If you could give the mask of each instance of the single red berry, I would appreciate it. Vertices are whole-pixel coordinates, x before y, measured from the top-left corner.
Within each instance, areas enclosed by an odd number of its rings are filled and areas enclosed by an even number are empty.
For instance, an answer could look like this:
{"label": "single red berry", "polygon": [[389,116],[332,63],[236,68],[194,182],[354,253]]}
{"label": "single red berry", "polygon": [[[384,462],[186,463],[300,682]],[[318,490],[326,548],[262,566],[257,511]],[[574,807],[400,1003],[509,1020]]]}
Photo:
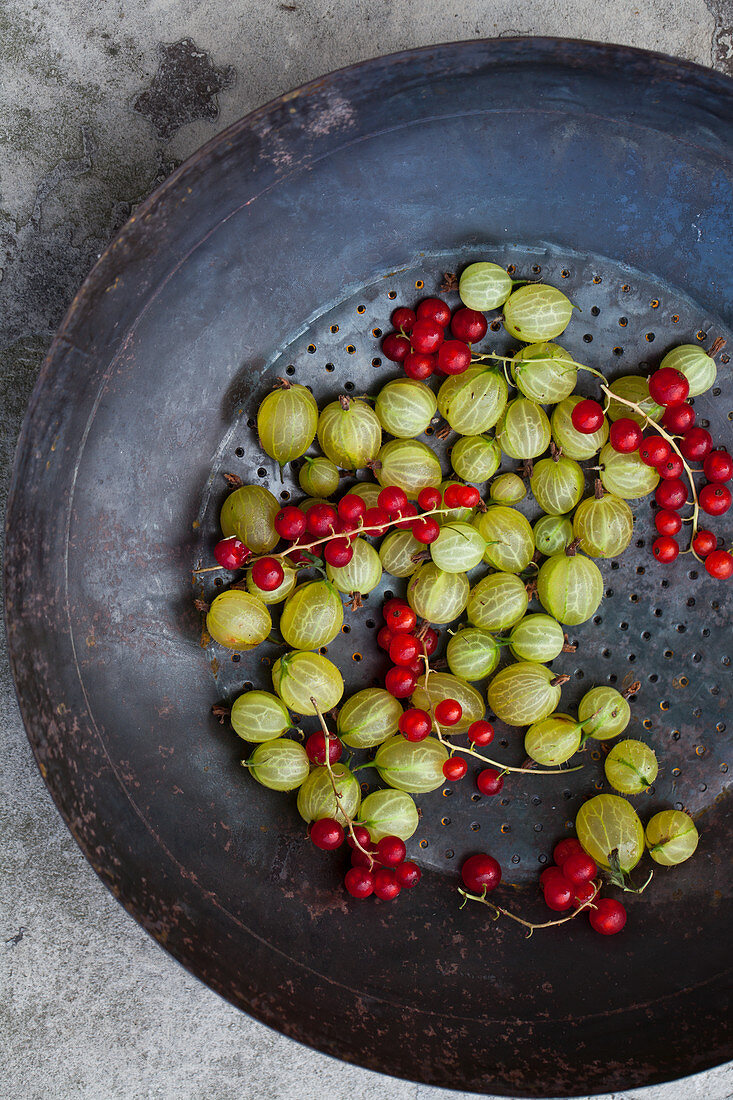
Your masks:
{"label": "single red berry", "polygon": [[580,905],[590,900],[595,895],[596,887],[593,881],[586,881],[574,886],[574,894],[573,898],[575,905]]}
{"label": "single red berry", "polygon": [[730,489],[725,484],[705,484],[699,492],[699,504],[701,509],[709,515],[718,516],[725,514],[731,506],[732,497]]}
{"label": "single red berry", "polygon": [[692,541],[692,547],[697,554],[701,557],[705,557],[717,548],[717,538],[713,533],[705,529],[699,529]]}
{"label": "single red berry", "polygon": [[[679,444],[680,450],[686,459],[693,461],[703,460],[712,450],[712,435],[702,427],[692,426],[684,435]],[[688,406],[680,406],[685,408]]]}
{"label": "single red berry", "polygon": [[416,315],[414,311],[406,307],[398,307],[393,312],[391,316],[391,322],[396,330],[401,330],[405,333],[409,333],[412,329],[416,320]]}
{"label": "single red berry", "polygon": [[231,536],[218,542],[214,548],[214,556],[217,562],[221,567],[230,571],[234,571],[242,567],[251,554],[245,544],[235,536]]}
{"label": "single red berry", "polygon": [[440,506],[442,502],[442,495],[439,489],[430,487],[420,490],[417,500],[419,507],[425,511],[432,511]]}
{"label": "single red berry", "polygon": [[348,538],[334,538],[324,545],[323,554],[325,561],[333,567],[340,568],[349,564],[353,557],[354,550]]}
{"label": "single red berry", "polygon": [[718,449],[711,452],[705,459],[703,465],[703,470],[708,481],[718,483],[730,480],[733,475],[733,459],[729,453],[723,449]]}
{"label": "single red berry", "polygon": [[363,525],[363,519],[355,520],[346,520],[341,517],[337,517],[336,523],[334,529],[336,534],[343,535],[350,541],[354,541],[360,533]]}
{"label": "single red berry", "polygon": [[398,722],[398,727],[405,739],[411,742],[420,742],[430,735],[431,728],[431,719],[427,712],[418,708],[411,708],[403,712]]}
{"label": "single red berry", "polygon": [[411,346],[413,351],[425,354],[431,354],[437,351],[444,341],[444,335],[443,328],[433,320],[419,318],[414,325],[410,338]]}
{"label": "single red berry", "polygon": [[381,900],[386,901],[395,900],[401,891],[401,887],[396,877],[394,869],[381,868],[374,874],[374,895]]}
{"label": "single red berry", "polygon": [[347,835],[347,844],[355,850],[356,846],[355,841],[359,843],[363,848],[372,848],[371,836],[367,828],[362,825],[357,824],[353,826],[354,837]]}
{"label": "single red berry", "polygon": [[412,861],[405,861],[395,866],[395,876],[399,884],[404,888],[411,888],[417,885],[421,878],[422,873],[418,865]]}
{"label": "single red berry", "polygon": [[480,894],[485,888],[488,893],[498,886],[501,880],[501,868],[497,860],[486,854],[476,854],[467,858],[461,866],[461,875],[464,885],[469,891]]}
{"label": "single red berry", "polygon": [[583,434],[591,434],[599,430],[604,422],[604,412],[602,406],[596,401],[589,399],[583,399],[572,409],[571,418],[573,426],[577,431]]}
{"label": "single red berry", "polygon": [[341,846],[344,840],[344,830],[339,822],[331,818],[322,818],[313,822],[310,828],[310,838],[314,845],[321,850],[329,851],[334,850]]}
{"label": "single red berry", "polygon": [[479,503],[481,498],[478,489],[473,486],[467,485],[458,486],[459,496],[459,502],[462,507],[471,508],[475,508]]}
{"label": "single red berry", "polygon": [[673,451],[666,460],[656,467],[658,473],[661,478],[667,480],[680,478],[684,470],[684,466],[682,458]]}
{"label": "single red berry", "polygon": [[416,315],[419,320],[429,320],[434,322],[443,328],[447,325],[451,319],[451,313],[450,309],[445,302],[438,298],[433,297],[425,299],[419,303],[416,311]]}
{"label": "single red berry", "polygon": [[431,516],[416,518],[411,525],[411,530],[414,538],[421,543],[427,545],[435,541],[438,537],[440,533],[440,528],[438,523],[435,518]]}
{"label": "single red berry", "polygon": [[541,872],[539,881],[542,888],[544,889],[546,883],[554,878],[559,879],[564,881],[561,869],[555,865],[550,865]]}
{"label": "single red berry", "polygon": [[378,496],[378,507],[391,517],[399,515],[401,509],[405,507],[408,502],[407,497],[403,490],[396,486],[389,486],[382,489]]}
{"label": "single red berry", "polygon": [[374,848],[368,854],[358,848],[354,848],[351,853],[350,860],[352,867],[356,867],[365,868],[369,870],[375,870]]}
{"label": "single red berry", "polygon": [[384,510],[379,507],[366,508],[365,514],[361,517],[361,526],[368,529],[366,533],[368,537],[378,537],[383,534],[390,527],[390,517]]}
{"label": "single red berry", "polygon": [[374,892],[375,882],[375,876],[373,872],[365,868],[357,867],[352,867],[346,873],[344,882],[347,891],[353,898],[362,899],[369,897]]}
{"label": "single red berry", "polygon": [[576,887],[585,882],[591,881],[598,874],[598,869],[594,860],[584,852],[570,854],[562,865],[562,875],[571,885]]}
{"label": "single red berry", "polygon": [[412,633],[417,625],[417,616],[413,609],[406,602],[399,600],[390,600],[384,605],[383,610],[385,621],[393,633]]}
{"label": "single red berry", "polygon": [[406,668],[395,666],[388,670],[385,676],[385,689],[396,698],[400,699],[409,697],[414,692],[417,682],[418,677],[416,673]]}
{"label": "single red berry", "polygon": [[403,361],[403,368],[406,375],[414,380],[425,380],[433,374],[437,367],[437,356],[433,354],[429,354],[415,351],[410,351]]}
{"label": "single red berry", "polygon": [[306,514],[306,524],[308,532],[316,538],[328,536],[334,532],[338,516],[336,509],[331,505],[324,502],[315,504],[309,508]]}
{"label": "single red berry", "polygon": [[480,746],[484,746],[489,744],[493,741],[495,732],[493,727],[488,721],[482,720],[477,720],[468,727],[467,734],[470,742]]}
{"label": "single red berry", "polygon": [[440,725],[453,726],[459,722],[463,713],[461,704],[456,699],[448,698],[439,701],[435,706],[434,711],[436,720]]}
{"label": "single red berry", "polygon": [[677,512],[663,509],[658,512],[655,517],[655,525],[658,532],[662,535],[672,536],[678,533],[682,526],[682,520]]}
{"label": "single red berry", "polygon": [[666,407],[679,405],[685,402],[689,394],[689,382],[683,373],[673,368],[664,367],[655,371],[649,378],[649,392],[653,401]]}
{"label": "single red berry", "polygon": [[378,631],[376,638],[378,646],[388,652],[394,635],[394,634],[386,625]]}
{"label": "single red berry", "polygon": [[457,375],[466,371],[471,364],[471,353],[469,345],[458,340],[447,340],[439,347],[437,361],[438,369],[448,375]]}
{"label": "single red berry", "polygon": [[668,407],[662,417],[661,422],[664,427],[673,434],[682,435],[688,432],[695,422],[695,411],[691,405],[687,404],[680,404],[680,405]]}
{"label": "single red berry", "polygon": [[[319,730],[309,735],[304,746],[311,763],[324,766],[326,758],[326,738],[324,733]],[[343,752],[343,743],[336,735],[330,734],[328,739],[329,745],[329,763],[334,764],[340,760]]]}
{"label": "single red berry", "polygon": [[595,904],[595,908],[589,908],[589,921],[593,930],[603,935],[612,935],[621,931],[626,924],[627,914],[625,907],[619,902],[613,899],[601,898]]}
{"label": "single red berry", "polygon": [[274,525],[276,532],[282,537],[288,540],[293,541],[303,535],[306,530],[306,515],[297,507],[291,505],[285,507],[275,516]]}
{"label": "single red berry", "polygon": [[456,756],[452,756],[443,765],[442,770],[445,778],[452,782],[456,782],[462,779],[467,774],[467,764],[465,760]]}
{"label": "single red berry", "polygon": [[418,515],[418,510],[416,506],[413,502],[408,502],[404,507],[400,509],[399,516],[401,517],[394,525],[401,530],[407,530],[412,528],[412,519]]}
{"label": "single red berry", "polygon": [[455,311],[450,323],[451,333],[456,339],[471,344],[478,342],[487,334],[488,324],[486,317],[480,312],[463,306]]}
{"label": "single red berry", "polygon": [[406,854],[406,847],[404,841],[399,837],[392,835],[388,835],[379,840],[376,847],[376,857],[381,864],[387,867],[395,867],[404,861]]}
{"label": "single red berry", "polygon": [[353,491],[345,495],[338,503],[337,507],[338,517],[349,522],[354,522],[364,515],[366,509],[366,505],[363,499]]}
{"label": "single red berry", "polygon": [[411,351],[411,342],[406,336],[395,333],[390,333],[383,339],[381,347],[383,355],[391,361],[400,363],[404,361]]}
{"label": "single red berry", "polygon": [[679,546],[675,539],[670,536],[661,536],[653,542],[652,549],[653,555],[660,563],[669,564],[675,561],[679,553]]}
{"label": "single red berry", "polygon": [[431,627],[428,627],[425,631],[422,639],[425,652],[428,657],[433,655],[437,648],[439,637],[438,632]]}
{"label": "single red berry", "polygon": [[651,435],[644,440],[639,448],[639,455],[643,462],[648,466],[657,467],[662,463],[667,460],[671,453],[671,448],[668,442],[658,435]]}
{"label": "single red berry", "polygon": [[405,667],[410,667],[417,658],[421,652],[421,645],[417,638],[410,634],[402,633],[396,633],[393,638],[389,650],[389,656],[393,664]]}
{"label": "single red berry", "polygon": [[722,549],[720,550],[714,550],[707,555],[705,562],[705,568],[709,575],[717,579],[727,580],[733,576],[733,557],[730,552]]}
{"label": "single red berry", "polygon": [[609,436],[609,442],[615,451],[621,453],[632,453],[638,449],[643,439],[642,429],[637,423],[629,418],[620,418],[611,424]]}
{"label": "single red berry", "polygon": [[561,868],[567,858],[571,855],[585,852],[577,838],[565,838],[556,844],[553,853],[553,859],[558,868]]}
{"label": "single red berry", "polygon": [[687,501],[688,497],[688,489],[686,484],[680,479],[661,480],[655,491],[655,499],[657,504],[663,509],[677,510],[683,507]]}
{"label": "single red berry", "polygon": [[562,874],[558,877],[548,878],[543,885],[544,900],[550,909],[557,912],[567,910],[573,905],[574,895],[574,889]]}
{"label": "single red berry", "polygon": [[443,501],[446,507],[451,509],[461,507],[460,501],[461,499],[461,491],[465,486],[456,483],[448,485],[443,494]]}
{"label": "single red berry", "polygon": [[279,561],[271,557],[264,557],[255,561],[251,568],[251,579],[254,586],[265,592],[275,591],[284,581],[284,571]]}
{"label": "single red berry", "polygon": [[289,562],[294,565],[302,564],[305,565],[312,565],[309,555],[318,556],[322,554],[323,546],[318,546],[314,547],[306,552],[297,548],[296,542],[288,553],[287,557]]}
{"label": "single red berry", "polygon": [[498,794],[502,789],[504,785],[504,777],[500,772],[492,768],[482,769],[476,779],[477,787],[480,793],[486,796],[492,796]]}

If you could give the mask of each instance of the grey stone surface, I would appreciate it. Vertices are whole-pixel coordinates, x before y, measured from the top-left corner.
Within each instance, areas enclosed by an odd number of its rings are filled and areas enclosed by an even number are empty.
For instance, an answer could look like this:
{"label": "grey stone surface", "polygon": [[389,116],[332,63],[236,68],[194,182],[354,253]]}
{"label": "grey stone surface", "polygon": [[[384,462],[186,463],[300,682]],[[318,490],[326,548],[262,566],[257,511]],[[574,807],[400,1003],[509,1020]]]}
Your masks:
{"label": "grey stone surface", "polygon": [[[264,101],[321,73],[377,54],[440,41],[500,35],[537,34],[608,40],[664,51],[733,73],[733,7],[729,0],[622,0],[600,5],[588,0],[541,0],[520,4],[498,0],[380,0],[208,3],[180,0],[0,0],[0,492],[4,501],[17,432],[45,349],[75,290],[109,238],[139,202],[177,164],[221,128]],[[0,1079],[7,1100],[226,1100],[233,1098],[385,1097],[433,1100],[458,1094],[397,1081],[339,1063],[299,1046],[237,1012],[180,968],[139,928],[97,881],[58,816],[33,761],[22,728],[3,651],[0,655]],[[627,1095],[657,1100],[720,1100],[733,1094],[730,1066],[692,1079]]]}

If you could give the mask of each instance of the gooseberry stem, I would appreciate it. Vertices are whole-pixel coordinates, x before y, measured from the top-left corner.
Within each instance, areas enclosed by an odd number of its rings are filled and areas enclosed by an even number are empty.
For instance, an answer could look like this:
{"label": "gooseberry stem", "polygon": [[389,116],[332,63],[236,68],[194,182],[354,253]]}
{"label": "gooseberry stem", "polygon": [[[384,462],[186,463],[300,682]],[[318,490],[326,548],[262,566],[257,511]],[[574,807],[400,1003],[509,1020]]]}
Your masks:
{"label": "gooseberry stem", "polygon": [[527,921],[506,909],[495,904],[487,899],[485,888],[481,895],[472,894],[459,887],[458,892],[467,900],[475,901],[484,904],[495,911],[494,920],[498,919],[499,915],[503,915],[513,920],[528,929],[527,938],[530,938],[535,930],[561,925],[575,918],[584,910],[591,908],[596,908],[593,903],[601,887],[601,883],[597,881],[594,885],[594,892],[592,896],[581,904],[570,914],[562,918],[540,923],[535,923]]}
{"label": "gooseberry stem", "polygon": [[355,847],[359,849],[369,860],[370,871],[374,865],[374,859],[371,853],[363,847],[356,836],[352,819],[344,807],[341,795],[337,788],[335,778],[330,760],[330,744],[331,734],[326,723],[315,697],[309,697],[314,708],[323,732],[325,740],[325,764],[338,808],[347,824],[348,830]]}

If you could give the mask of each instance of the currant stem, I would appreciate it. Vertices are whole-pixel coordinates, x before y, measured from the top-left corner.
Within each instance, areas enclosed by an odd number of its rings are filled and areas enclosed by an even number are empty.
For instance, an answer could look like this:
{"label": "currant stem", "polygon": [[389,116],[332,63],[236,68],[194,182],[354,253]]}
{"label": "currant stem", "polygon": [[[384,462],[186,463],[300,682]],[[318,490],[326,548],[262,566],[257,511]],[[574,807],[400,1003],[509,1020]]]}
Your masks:
{"label": "currant stem", "polygon": [[[419,514],[415,516],[390,518],[387,523],[366,526],[362,525],[354,531],[340,535],[335,532],[306,544],[292,544],[286,549],[276,554],[260,555],[266,557],[272,557],[276,559],[281,559],[286,557],[294,550],[306,552],[335,538],[357,536],[370,532],[377,533],[385,533],[391,527],[409,520],[415,521],[435,514],[447,514],[452,509],[436,508]],[[253,558],[248,561],[248,566],[257,558]]]}
{"label": "currant stem", "polygon": [[457,752],[469,755],[500,769],[505,772],[510,772],[528,774],[565,774],[582,769],[585,765],[578,765],[572,768],[559,768],[549,769],[518,767],[510,766],[487,757],[470,748],[465,748],[454,744],[445,738],[441,727],[433,718],[433,726],[438,740],[452,752]]}
{"label": "currant stem", "polygon": [[331,735],[315,697],[311,697],[310,700],[314,708],[325,737],[325,763],[337,805],[347,824],[348,830],[354,844],[369,860],[369,869],[373,869],[374,861],[372,854],[363,847],[356,836],[352,819],[346,811],[340,793],[337,788],[335,778],[330,760],[330,743]]}
{"label": "currant stem", "polygon": [[481,895],[472,894],[459,887],[458,892],[467,900],[475,901],[483,904],[494,910],[497,919],[499,915],[503,915],[515,921],[528,929],[527,938],[531,937],[534,930],[560,925],[565,923],[575,918],[584,910],[595,907],[593,903],[601,887],[601,883],[597,881],[594,885],[594,893],[588,900],[582,903],[571,913],[567,916],[559,919],[540,923],[534,923],[528,921],[486,899],[485,892]]}

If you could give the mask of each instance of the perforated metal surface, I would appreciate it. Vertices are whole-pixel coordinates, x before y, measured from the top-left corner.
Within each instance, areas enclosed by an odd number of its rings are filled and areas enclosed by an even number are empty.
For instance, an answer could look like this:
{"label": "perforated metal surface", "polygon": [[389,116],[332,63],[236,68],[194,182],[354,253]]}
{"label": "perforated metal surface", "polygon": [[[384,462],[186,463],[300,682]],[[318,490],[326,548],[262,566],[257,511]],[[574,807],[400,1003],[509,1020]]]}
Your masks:
{"label": "perforated metal surface", "polygon": [[[279,375],[309,386],[321,407],[340,393],[376,395],[386,381],[403,373],[381,355],[380,342],[394,308],[437,292],[455,306],[459,296],[439,291],[442,273],[482,257],[504,265],[516,278],[541,279],[562,288],[580,308],[559,341],[579,360],[614,378],[627,373],[648,373],[671,346],[692,342],[708,348],[716,337],[731,338],[724,325],[673,287],[600,256],[577,255],[550,245],[498,249],[488,244],[472,252],[431,254],[362,288],[309,320],[272,360],[221,443],[199,518],[201,527],[194,565],[208,564],[218,532],[218,510],[227,492],[222,471],[237,473],[246,482],[263,484],[284,502],[303,499],[294,462],[280,480],[279,468],[260,448],[254,420],[259,402]],[[645,740],[656,751],[661,767],[656,785],[634,801],[643,818],[673,805],[700,816],[726,788],[732,755],[729,722],[731,641],[725,584],[712,580],[692,555],[683,555],[670,567],[657,563],[649,550],[655,537],[653,496],[632,503],[635,519],[634,541],[619,559],[599,562],[606,586],[604,601],[591,621],[568,631],[578,652],[561,655],[550,667],[572,678],[563,688],[559,710],[573,711],[583,694],[597,683],[625,688],[638,679],[642,686],[632,701],[632,721],[625,735]],[[463,857],[478,847],[497,856],[511,882],[533,883],[557,839],[571,830],[580,804],[593,793],[611,790],[603,777],[603,748],[593,740],[575,762],[584,762],[584,770],[561,776],[508,776],[499,798],[478,795],[473,778],[483,765],[471,759],[465,780],[416,799],[422,811],[419,830],[408,846],[412,857],[436,869],[453,872]],[[342,634],[324,650],[343,672],[347,695],[369,684],[381,684],[389,662],[375,642],[384,598],[405,592],[406,583],[386,574],[359,611],[347,610]],[[268,643],[249,653],[230,655],[212,643],[209,655],[224,701],[252,686],[271,689],[270,665],[284,649]],[[709,427],[717,446],[731,443],[733,404],[728,354],[723,355],[716,388],[694,401],[698,425]],[[516,766],[524,763],[523,731],[505,726],[490,714],[498,733],[488,755]],[[520,346],[506,335],[496,310],[481,348],[509,355]],[[440,442],[429,428],[425,440],[440,456],[446,477],[451,471],[448,455],[456,434]],[[211,599],[230,575],[204,574],[203,592]],[[580,372],[578,391],[597,396],[600,391],[592,374]],[[520,508],[533,521],[542,513],[529,495]],[[289,802],[293,828],[300,827],[294,796],[281,796]],[[373,770],[363,784],[364,793],[382,785]],[[258,800],[256,784],[245,777],[246,799]],[[722,536],[731,522],[727,517],[709,523]],[[583,463],[592,493],[595,460]],[[472,584],[489,570],[481,565],[470,573]],[[335,857],[333,879],[338,884],[342,862]],[[501,470],[517,469],[519,464],[505,457]],[[437,660],[442,655],[448,635],[443,627]],[[353,758],[358,764],[374,755],[360,751]],[[317,720],[305,718],[301,725],[310,732]],[[344,478],[340,492],[357,483]],[[528,610],[543,610],[536,597]],[[477,685],[485,696],[486,680]],[[367,470],[359,478],[373,481]]]}

